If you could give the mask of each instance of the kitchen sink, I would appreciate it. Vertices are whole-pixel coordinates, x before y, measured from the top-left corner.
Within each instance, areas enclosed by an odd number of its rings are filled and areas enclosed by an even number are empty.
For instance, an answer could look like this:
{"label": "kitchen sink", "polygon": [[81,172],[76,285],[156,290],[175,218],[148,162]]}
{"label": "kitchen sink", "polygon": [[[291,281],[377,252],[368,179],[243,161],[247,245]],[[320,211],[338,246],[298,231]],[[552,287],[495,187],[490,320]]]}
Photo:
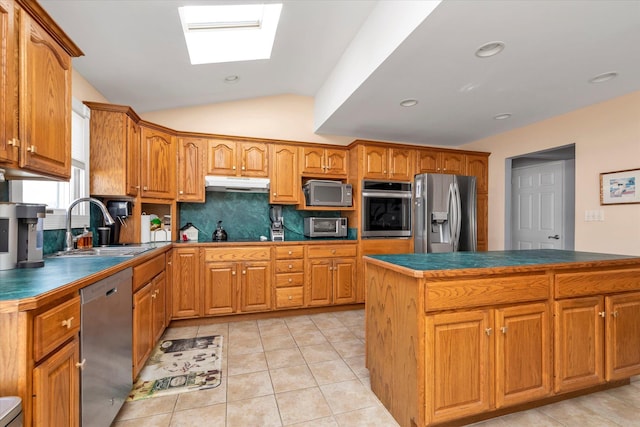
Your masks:
{"label": "kitchen sink", "polygon": [[104,247],[96,247],[89,249],[74,249],[70,251],[60,251],[52,255],[54,257],[80,257],[97,256],[120,257],[132,257],[153,248],[138,246],[106,246]]}

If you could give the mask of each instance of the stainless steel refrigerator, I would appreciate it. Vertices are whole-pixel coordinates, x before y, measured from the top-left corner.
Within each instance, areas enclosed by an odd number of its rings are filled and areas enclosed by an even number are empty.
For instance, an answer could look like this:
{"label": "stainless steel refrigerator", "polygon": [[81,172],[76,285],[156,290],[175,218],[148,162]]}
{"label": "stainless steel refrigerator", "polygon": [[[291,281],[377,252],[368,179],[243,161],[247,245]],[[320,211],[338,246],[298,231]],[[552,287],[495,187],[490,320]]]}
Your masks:
{"label": "stainless steel refrigerator", "polygon": [[414,253],[430,253],[464,251],[477,251],[476,192],[476,178],[469,176],[442,174],[421,174],[415,176],[415,201],[414,206],[415,210],[414,221],[415,232]]}

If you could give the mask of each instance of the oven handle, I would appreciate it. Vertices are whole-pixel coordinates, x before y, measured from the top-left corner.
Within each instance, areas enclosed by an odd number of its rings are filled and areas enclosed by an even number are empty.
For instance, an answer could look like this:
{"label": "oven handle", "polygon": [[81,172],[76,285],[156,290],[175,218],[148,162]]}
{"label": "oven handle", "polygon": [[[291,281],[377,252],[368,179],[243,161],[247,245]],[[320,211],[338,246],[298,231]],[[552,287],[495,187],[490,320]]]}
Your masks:
{"label": "oven handle", "polygon": [[412,192],[394,192],[374,191],[366,191],[361,193],[363,197],[376,197],[393,198],[397,198],[408,199],[412,198]]}

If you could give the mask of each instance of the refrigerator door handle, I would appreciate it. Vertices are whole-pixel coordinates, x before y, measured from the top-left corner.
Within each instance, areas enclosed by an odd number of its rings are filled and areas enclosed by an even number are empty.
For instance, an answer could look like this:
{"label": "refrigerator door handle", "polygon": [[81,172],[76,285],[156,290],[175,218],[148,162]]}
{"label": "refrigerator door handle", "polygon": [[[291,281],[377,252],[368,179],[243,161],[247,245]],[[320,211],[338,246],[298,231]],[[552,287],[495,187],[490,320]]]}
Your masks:
{"label": "refrigerator door handle", "polygon": [[449,216],[448,220],[450,243],[451,243],[452,251],[456,251],[457,244],[456,229],[456,225],[458,220],[457,216],[458,212],[456,207],[455,184],[451,183],[449,187],[448,202]]}
{"label": "refrigerator door handle", "polygon": [[461,202],[460,191],[457,182],[455,182],[452,184],[454,196],[453,199],[454,201],[453,206],[454,212],[452,216],[454,219],[452,226],[454,230],[452,241],[453,252],[458,251],[459,245],[461,226],[461,219],[462,215],[461,208]]}

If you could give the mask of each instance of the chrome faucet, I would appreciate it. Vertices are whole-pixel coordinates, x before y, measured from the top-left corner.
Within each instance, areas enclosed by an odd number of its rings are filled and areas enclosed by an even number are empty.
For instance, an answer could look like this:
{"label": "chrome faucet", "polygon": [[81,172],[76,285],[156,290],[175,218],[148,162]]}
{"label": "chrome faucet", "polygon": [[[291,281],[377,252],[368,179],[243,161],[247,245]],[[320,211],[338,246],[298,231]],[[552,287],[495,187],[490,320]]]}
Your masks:
{"label": "chrome faucet", "polygon": [[105,205],[99,200],[95,198],[91,197],[82,197],[84,198],[79,198],[73,201],[68,208],[66,214],[66,223],[65,246],[64,251],[71,251],[73,248],[73,237],[71,229],[71,212],[74,207],[81,202],[88,202],[96,204],[101,210],[104,218],[105,225],[113,225],[115,222],[109,213]]}

